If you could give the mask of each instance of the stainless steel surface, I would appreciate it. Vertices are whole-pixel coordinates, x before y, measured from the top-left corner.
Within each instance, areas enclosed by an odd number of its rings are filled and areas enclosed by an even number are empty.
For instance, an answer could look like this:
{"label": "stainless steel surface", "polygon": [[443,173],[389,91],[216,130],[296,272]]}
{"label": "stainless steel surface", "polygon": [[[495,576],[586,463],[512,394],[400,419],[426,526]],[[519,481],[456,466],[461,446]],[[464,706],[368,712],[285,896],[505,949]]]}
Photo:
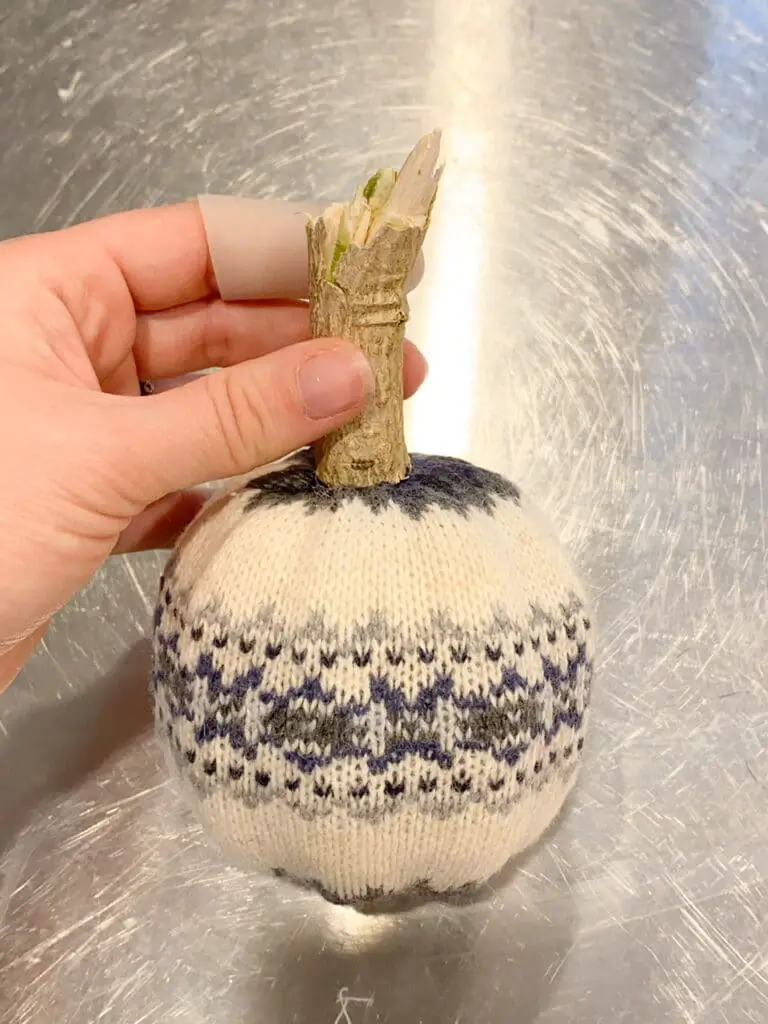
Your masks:
{"label": "stainless steel surface", "polygon": [[52,228],[118,208],[174,200],[205,190],[322,198],[347,194],[371,165],[400,160],[419,132],[439,122],[445,129],[450,158],[422,285],[414,299],[411,335],[426,347],[434,371],[410,418],[413,446],[463,454],[513,475],[549,509],[595,595],[603,645],[587,768],[561,829],[479,904],[367,918],[225,864],[206,844],[165,778],[148,728],[146,631],[161,557],[115,561],[57,621],[44,648],[0,704],[0,1020],[6,1022],[290,1024],[692,1022],[768,1021],[768,591],[766,489],[768,434],[768,11],[762,0],[475,0],[336,1],[7,0],[0,14],[0,232]]}

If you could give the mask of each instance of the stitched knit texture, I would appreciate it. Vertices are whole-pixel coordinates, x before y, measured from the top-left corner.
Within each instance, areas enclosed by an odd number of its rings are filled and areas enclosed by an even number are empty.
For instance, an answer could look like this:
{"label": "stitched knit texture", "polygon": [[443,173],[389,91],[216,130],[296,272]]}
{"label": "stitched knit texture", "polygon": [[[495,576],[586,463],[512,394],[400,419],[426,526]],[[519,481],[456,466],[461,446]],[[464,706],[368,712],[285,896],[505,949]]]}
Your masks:
{"label": "stitched knit texture", "polygon": [[316,479],[309,456],[302,453],[277,469],[210,503],[181,539],[165,570],[155,615],[153,685],[156,721],[178,772],[193,794],[203,821],[225,845],[247,855],[255,866],[306,882],[334,901],[349,902],[421,888],[442,893],[486,880],[542,835],[558,814],[576,778],[584,741],[593,665],[592,628],[581,587],[551,530],[507,479],[457,459],[417,456],[406,482],[363,490],[331,490]]}

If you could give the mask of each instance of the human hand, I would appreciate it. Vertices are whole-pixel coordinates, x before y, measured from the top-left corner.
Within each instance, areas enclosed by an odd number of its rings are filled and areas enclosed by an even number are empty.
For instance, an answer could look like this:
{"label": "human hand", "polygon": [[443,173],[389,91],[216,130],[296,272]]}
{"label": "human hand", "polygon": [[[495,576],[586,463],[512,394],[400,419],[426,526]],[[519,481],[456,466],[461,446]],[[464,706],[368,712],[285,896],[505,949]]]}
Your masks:
{"label": "human hand", "polygon": [[[370,389],[368,367],[352,343],[333,339],[310,340],[307,304],[283,300],[223,302],[219,296],[199,204],[120,214],[58,232],[0,242],[0,388],[0,473],[4,483],[0,515],[0,563],[4,575],[0,600],[0,690],[10,683],[43,635],[51,616],[75,594],[111,554],[171,546],[205,499],[194,487],[209,481],[242,474],[313,441],[353,417],[365,406]],[[272,275],[270,295],[299,296],[306,273],[306,250]],[[425,362],[412,345],[405,346],[405,396],[411,395],[425,378]],[[142,398],[138,380],[167,381],[212,367],[223,368]]]}

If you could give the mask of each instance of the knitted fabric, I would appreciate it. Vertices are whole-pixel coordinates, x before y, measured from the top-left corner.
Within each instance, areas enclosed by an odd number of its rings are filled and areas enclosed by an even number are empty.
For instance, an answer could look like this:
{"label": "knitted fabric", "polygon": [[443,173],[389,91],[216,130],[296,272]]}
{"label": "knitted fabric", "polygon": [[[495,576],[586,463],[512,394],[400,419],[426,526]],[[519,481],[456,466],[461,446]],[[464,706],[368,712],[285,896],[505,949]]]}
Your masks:
{"label": "knitted fabric", "polygon": [[210,503],[180,541],[163,575],[155,618],[153,686],[157,722],[179,773],[196,795],[201,817],[223,843],[247,854],[256,867],[291,875],[343,903],[420,888],[442,893],[486,880],[537,839],[557,816],[574,782],[583,749],[593,663],[592,630],[579,584],[552,533],[507,479],[456,459],[415,456],[412,473],[404,483],[363,490],[331,490],[318,481],[304,452],[281,467]]}

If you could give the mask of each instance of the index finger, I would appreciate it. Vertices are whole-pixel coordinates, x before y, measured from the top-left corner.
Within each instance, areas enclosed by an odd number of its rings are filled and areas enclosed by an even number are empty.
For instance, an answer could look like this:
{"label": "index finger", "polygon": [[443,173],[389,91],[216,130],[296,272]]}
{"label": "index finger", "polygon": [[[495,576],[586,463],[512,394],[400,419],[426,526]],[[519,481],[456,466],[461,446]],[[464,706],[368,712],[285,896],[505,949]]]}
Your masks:
{"label": "index finger", "polygon": [[305,298],[308,286],[306,222],[301,213],[318,211],[317,204],[209,196],[187,203],[115,214],[68,229],[71,238],[103,247],[122,273],[138,311],[159,311],[218,295],[226,299]]}

